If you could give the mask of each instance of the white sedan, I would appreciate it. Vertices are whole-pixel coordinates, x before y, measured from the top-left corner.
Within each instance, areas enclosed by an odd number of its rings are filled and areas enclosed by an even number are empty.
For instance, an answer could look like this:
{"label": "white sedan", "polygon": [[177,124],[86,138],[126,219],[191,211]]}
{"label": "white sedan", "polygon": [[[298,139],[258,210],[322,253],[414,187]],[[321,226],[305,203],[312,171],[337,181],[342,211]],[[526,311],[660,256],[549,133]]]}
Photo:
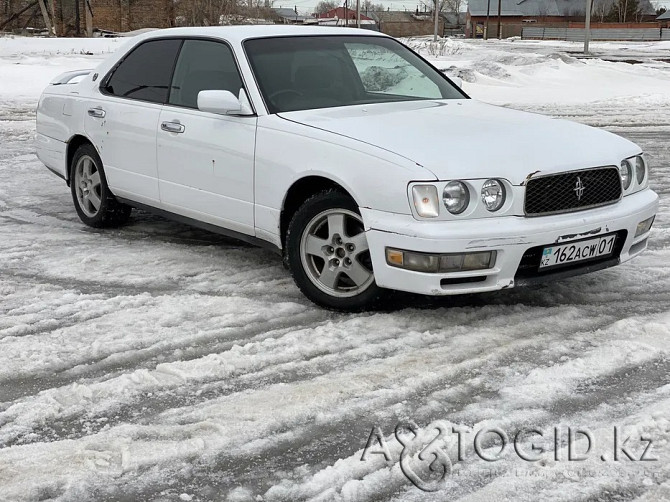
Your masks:
{"label": "white sedan", "polygon": [[78,216],[87,226],[106,227],[126,223],[132,207],[147,209],[185,222],[279,250],[303,293],[320,306],[355,311],[377,302],[388,288],[435,296],[489,291],[545,280],[552,280],[614,266],[644,251],[658,205],[658,196],[648,188],[648,167],[639,147],[616,135],[575,123],[483,104],[471,99],[448,78],[395,39],[368,31],[336,28],[261,26],[239,27],[183,28],[155,31],[135,38],[96,69],[67,73],[54,80],[43,93],[37,109],[37,153],[44,164],[69,184]]}

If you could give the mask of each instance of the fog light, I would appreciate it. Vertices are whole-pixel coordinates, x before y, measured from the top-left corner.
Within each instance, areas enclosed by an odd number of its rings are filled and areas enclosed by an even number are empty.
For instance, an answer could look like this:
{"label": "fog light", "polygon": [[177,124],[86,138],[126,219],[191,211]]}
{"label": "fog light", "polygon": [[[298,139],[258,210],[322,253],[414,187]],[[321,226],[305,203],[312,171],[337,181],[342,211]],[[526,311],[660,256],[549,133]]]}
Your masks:
{"label": "fog light", "polygon": [[438,256],[425,254],[408,252],[404,252],[404,267],[413,270],[423,272],[437,272],[439,263]]}
{"label": "fog light", "polygon": [[429,273],[443,273],[465,271],[480,270],[492,268],[495,264],[497,253],[496,251],[465,253],[435,254],[422,253],[390,248],[386,248],[386,259],[388,265],[413,271]]}
{"label": "fog light", "polygon": [[635,234],[635,238],[646,233],[650,231],[651,228],[655,218],[655,216],[650,218],[649,218],[639,223],[638,223]]}
{"label": "fog light", "polygon": [[477,270],[491,268],[492,264],[495,260],[495,256],[496,252],[489,252],[469,253],[465,255],[463,263],[462,270]]}
{"label": "fog light", "polygon": [[389,265],[414,271],[432,273],[437,272],[439,267],[439,256],[422,253],[386,248],[386,260]]}
{"label": "fog light", "polygon": [[441,272],[449,272],[460,271],[462,268],[464,254],[449,254],[447,255],[440,255],[440,266],[439,268]]}

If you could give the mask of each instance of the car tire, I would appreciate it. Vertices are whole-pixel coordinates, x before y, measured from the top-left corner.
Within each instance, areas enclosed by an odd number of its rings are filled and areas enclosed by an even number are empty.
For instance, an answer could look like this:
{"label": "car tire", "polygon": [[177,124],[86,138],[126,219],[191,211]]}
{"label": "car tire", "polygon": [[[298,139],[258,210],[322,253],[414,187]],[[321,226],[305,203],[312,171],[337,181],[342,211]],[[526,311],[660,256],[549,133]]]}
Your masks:
{"label": "car tire", "polygon": [[82,222],[89,226],[96,228],[106,228],[119,226],[127,222],[130,216],[132,208],[125,204],[118,202],[108,187],[101,160],[95,148],[89,144],[84,144],[77,149],[73,157],[70,167],[70,186],[75,209]]}
{"label": "car tire", "polygon": [[317,305],[328,309],[342,311],[360,311],[377,305],[386,291],[376,285],[365,232],[358,206],[347,194],[337,190],[329,189],[315,194],[305,201],[294,214],[290,222],[286,238],[285,257],[297,285],[304,295]]}

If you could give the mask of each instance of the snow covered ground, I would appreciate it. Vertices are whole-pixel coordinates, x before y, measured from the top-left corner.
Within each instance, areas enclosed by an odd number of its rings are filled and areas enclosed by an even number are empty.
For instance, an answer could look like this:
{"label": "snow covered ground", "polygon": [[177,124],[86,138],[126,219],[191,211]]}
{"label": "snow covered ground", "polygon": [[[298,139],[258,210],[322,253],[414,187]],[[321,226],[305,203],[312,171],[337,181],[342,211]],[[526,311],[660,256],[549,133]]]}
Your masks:
{"label": "snow covered ground", "polygon": [[[120,43],[116,40],[49,40],[0,38],[0,501],[43,500],[420,501],[467,500],[670,501],[670,63],[670,44],[593,44],[594,51],[609,59],[635,54],[641,64],[575,58],[577,43],[452,41],[432,48],[419,40],[411,40],[434,64],[465,80],[464,88],[476,99],[564,117],[612,130],[639,143],[650,156],[653,187],[662,197],[648,252],[620,267],[550,285],[451,299],[400,297],[387,310],[352,316],[319,310],[302,297],[277,258],[269,252],[138,212],[126,228],[98,232],[78,222],[66,185],[38,163],[32,144],[36,103],[42,87],[61,71],[91,67]],[[422,427],[437,421],[463,431],[463,460],[458,462],[453,441],[444,446],[454,464],[441,492],[423,492],[409,482],[398,463],[401,447],[392,434],[397,423],[412,420]],[[485,461],[472,450],[476,431],[501,427],[511,438],[521,429],[542,428],[543,440],[529,433],[520,436],[520,450],[533,453],[531,443],[548,449],[539,462],[522,461],[509,443],[496,463]],[[589,430],[594,440],[593,450],[585,462],[568,461],[567,427]],[[380,427],[392,460],[369,452],[361,461],[372,427]],[[632,458],[614,460],[613,427]],[[485,457],[499,451],[488,433],[484,446]],[[559,428],[559,459],[553,453],[553,428]],[[647,439],[652,447],[641,460]],[[575,449],[585,452],[584,437]]]}

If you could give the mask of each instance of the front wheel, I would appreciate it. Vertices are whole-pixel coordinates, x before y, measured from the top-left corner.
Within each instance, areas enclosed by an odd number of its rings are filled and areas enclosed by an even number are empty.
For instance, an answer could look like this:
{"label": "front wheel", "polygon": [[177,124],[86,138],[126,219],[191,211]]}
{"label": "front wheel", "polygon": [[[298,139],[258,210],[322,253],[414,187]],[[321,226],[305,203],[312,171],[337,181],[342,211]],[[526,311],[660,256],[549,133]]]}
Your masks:
{"label": "front wheel", "polygon": [[350,197],[338,191],[327,190],[310,197],[298,210],[290,223],[286,241],[286,253],[289,265],[296,283],[306,297],[318,305],[330,309],[348,311],[357,311],[373,306],[382,296],[383,290],[375,284],[373,269],[364,226],[356,204]]}

